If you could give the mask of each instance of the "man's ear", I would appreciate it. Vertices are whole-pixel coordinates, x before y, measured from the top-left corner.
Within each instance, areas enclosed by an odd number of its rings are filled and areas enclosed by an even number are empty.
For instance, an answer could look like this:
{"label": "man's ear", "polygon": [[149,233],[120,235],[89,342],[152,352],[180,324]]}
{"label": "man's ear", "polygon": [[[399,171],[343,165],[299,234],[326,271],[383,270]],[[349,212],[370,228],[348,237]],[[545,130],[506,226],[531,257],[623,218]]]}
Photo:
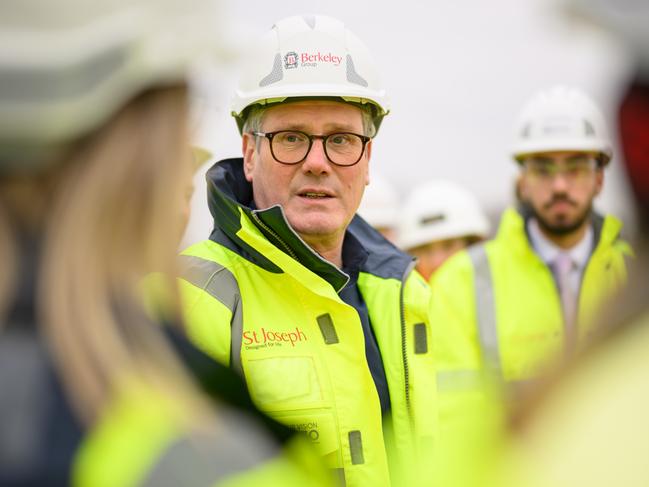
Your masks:
{"label": "man's ear", "polygon": [[245,132],[242,137],[242,151],[244,162],[244,173],[247,181],[252,183],[252,176],[254,172],[256,159],[255,160],[256,145],[256,141],[254,136]]}
{"label": "man's ear", "polygon": [[527,182],[526,177],[524,173],[519,173],[516,179],[515,184],[515,196],[524,202],[527,198]]}
{"label": "man's ear", "polygon": [[370,179],[369,172],[370,171],[369,164],[371,157],[372,148],[372,144],[373,140],[369,140],[365,148],[367,160],[367,166],[365,180],[365,185],[367,185],[370,183]]}
{"label": "man's ear", "polygon": [[595,174],[596,181],[595,184],[596,184],[595,189],[595,196],[599,195],[603,188],[604,176],[604,170],[602,167],[598,167]]}

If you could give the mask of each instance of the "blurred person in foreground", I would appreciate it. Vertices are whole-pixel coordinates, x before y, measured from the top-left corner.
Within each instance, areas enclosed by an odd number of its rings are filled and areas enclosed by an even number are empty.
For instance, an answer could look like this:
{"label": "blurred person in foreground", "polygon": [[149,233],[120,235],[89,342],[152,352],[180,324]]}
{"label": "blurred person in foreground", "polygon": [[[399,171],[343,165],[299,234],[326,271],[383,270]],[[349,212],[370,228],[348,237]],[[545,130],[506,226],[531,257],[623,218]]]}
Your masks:
{"label": "blurred person in foreground", "polygon": [[428,319],[429,287],[415,270],[411,257],[400,251],[356,214],[368,178],[373,139],[389,106],[369,50],[343,23],[328,16],[294,16],[278,21],[249,55],[232,107],[241,133],[243,157],[218,162],[207,172],[209,205],[215,221],[210,239],[189,247],[182,255],[186,267],[181,286],[190,336],[206,351],[242,374],[259,409],[295,429],[307,432],[328,464],[347,486],[411,485],[421,480],[417,466],[429,468],[436,424],[435,383]]}
{"label": "blurred person in foreground", "polygon": [[373,170],[370,181],[365,190],[359,207],[357,213],[388,240],[393,243],[396,243],[399,214],[399,199],[396,191],[388,179]]}
{"label": "blurred person in foreground", "polygon": [[496,429],[504,411],[498,412],[498,389],[502,386],[504,407],[511,405],[553,362],[570,355],[585,342],[593,330],[592,322],[606,300],[624,285],[627,275],[626,259],[631,253],[628,244],[620,239],[621,222],[611,215],[601,216],[593,210],[593,201],[602,189],[605,169],[612,156],[603,117],[598,108],[584,93],[574,88],[558,86],[534,95],[521,111],[513,156],[521,169],[519,184],[524,209],[509,208],[504,212],[496,238],[454,255],[434,276],[432,284],[431,316],[438,373],[441,449],[456,455],[449,463],[457,462],[460,469],[464,458],[481,452],[463,448],[463,438],[481,425],[480,412],[485,407],[494,411],[493,424],[484,427]]}
{"label": "blurred person in foreground", "polygon": [[187,75],[194,62],[218,55],[218,40],[214,38],[217,5],[207,1],[110,0],[102,2],[61,1],[52,9],[34,0],[4,1],[0,21],[3,42],[0,55],[0,255],[3,268],[0,278],[0,486],[25,486],[246,485],[304,485],[321,473],[317,457],[309,457],[309,443],[255,412],[240,382],[225,369],[190,345],[175,329],[151,322],[145,313],[140,294],[140,279],[151,270],[163,270],[172,275],[180,219],[175,218],[191,171],[187,127],[188,98]]}
{"label": "blurred person in foreground", "polygon": [[430,282],[435,272],[453,254],[487,238],[489,230],[489,223],[475,196],[466,189],[451,181],[433,180],[414,188],[403,207],[399,230],[399,246],[417,259],[417,269],[426,281]]}
{"label": "blurred person in foreground", "polygon": [[536,400],[519,418],[510,438],[509,453],[501,464],[500,475],[493,485],[541,487],[551,485],[557,487],[581,485],[592,487],[619,485],[631,487],[649,485],[649,473],[646,460],[649,453],[649,380],[649,240],[649,33],[649,5],[643,1],[621,3],[611,0],[568,0],[571,14],[588,18],[615,34],[626,46],[636,64],[635,74],[622,90],[617,122],[629,185],[635,200],[639,237],[635,244],[638,254],[637,262],[630,271],[629,284],[597,320],[602,327],[595,343],[557,376]]}

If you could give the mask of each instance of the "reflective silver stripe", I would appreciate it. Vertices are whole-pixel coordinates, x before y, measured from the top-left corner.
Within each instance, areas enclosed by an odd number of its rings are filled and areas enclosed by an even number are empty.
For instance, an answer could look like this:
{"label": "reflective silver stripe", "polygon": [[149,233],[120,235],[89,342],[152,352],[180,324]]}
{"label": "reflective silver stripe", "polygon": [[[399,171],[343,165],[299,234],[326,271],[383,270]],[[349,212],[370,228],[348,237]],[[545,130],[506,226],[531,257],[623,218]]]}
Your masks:
{"label": "reflective silver stripe", "polygon": [[348,433],[349,440],[352,465],[364,464],[364,459],[361,432],[357,430],[353,430]]}
{"label": "reflective silver stripe", "polygon": [[473,264],[474,272],[474,283],[476,310],[476,318],[483,357],[488,370],[502,376],[501,362],[497,330],[493,282],[488,258],[484,244],[477,244],[468,248],[467,252]]}
{"label": "reflective silver stripe", "polygon": [[485,385],[485,378],[481,370],[455,370],[453,371],[448,371],[438,372],[436,376],[437,380],[437,386],[438,390],[443,392],[464,390],[479,389]]}
{"label": "reflective silver stripe", "polygon": [[245,472],[273,458],[281,453],[278,447],[265,430],[260,428],[245,415],[221,405],[218,409],[218,423],[213,428],[191,436],[180,438],[166,449],[149,471],[140,487],[173,487],[182,485],[188,487],[210,487],[219,481],[237,474]]}
{"label": "reflective silver stripe", "polygon": [[181,278],[206,292],[223,304],[232,312],[231,325],[231,349],[230,353],[231,367],[243,376],[243,371],[241,363],[241,351],[243,327],[243,319],[240,290],[237,281],[232,272],[218,263],[194,256],[180,255]]}
{"label": "reflective silver stripe", "polygon": [[418,323],[414,324],[414,328],[415,354],[423,354],[427,353],[428,349],[426,329],[425,323]]}
{"label": "reflective silver stripe", "polygon": [[332,320],[330,314],[326,313],[326,314],[321,315],[316,318],[324,340],[326,344],[335,344],[340,342],[338,337]]}
{"label": "reflective silver stripe", "polygon": [[[7,322],[0,318],[1,325],[12,325],[0,331],[0,472],[7,472],[7,478],[11,477],[10,472],[28,472],[34,465],[36,452],[50,451],[55,439],[43,434],[51,421],[53,406],[61,407],[60,399],[55,399],[59,388],[53,374],[51,359],[43,340],[39,340],[33,323],[27,313],[16,313]],[[18,314],[28,315],[23,317]]]}
{"label": "reflective silver stripe", "polygon": [[242,377],[244,376],[241,357],[243,326],[243,318],[241,301],[239,295],[236,295],[236,301],[231,323],[231,334],[230,367],[238,373]]}
{"label": "reflective silver stripe", "polygon": [[345,477],[344,468],[334,468],[336,469],[331,469],[333,474],[333,479],[334,485],[338,486],[339,487],[346,487],[346,481]]}

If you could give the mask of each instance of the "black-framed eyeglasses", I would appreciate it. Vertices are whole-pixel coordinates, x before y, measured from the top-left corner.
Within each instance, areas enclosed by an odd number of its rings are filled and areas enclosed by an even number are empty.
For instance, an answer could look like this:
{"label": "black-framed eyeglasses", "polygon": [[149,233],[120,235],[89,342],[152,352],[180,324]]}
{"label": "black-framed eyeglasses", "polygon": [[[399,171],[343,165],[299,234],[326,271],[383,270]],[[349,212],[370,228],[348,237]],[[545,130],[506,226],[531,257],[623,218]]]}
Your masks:
{"label": "black-framed eyeglasses", "polygon": [[270,144],[271,154],[276,161],[283,164],[292,165],[300,163],[306,159],[313,145],[314,139],[321,139],[326,157],[332,163],[339,166],[353,166],[359,162],[364,152],[367,143],[372,139],[368,136],[346,132],[339,132],[326,135],[316,135],[294,130],[283,130],[271,132],[252,132],[252,135],[267,138]]}

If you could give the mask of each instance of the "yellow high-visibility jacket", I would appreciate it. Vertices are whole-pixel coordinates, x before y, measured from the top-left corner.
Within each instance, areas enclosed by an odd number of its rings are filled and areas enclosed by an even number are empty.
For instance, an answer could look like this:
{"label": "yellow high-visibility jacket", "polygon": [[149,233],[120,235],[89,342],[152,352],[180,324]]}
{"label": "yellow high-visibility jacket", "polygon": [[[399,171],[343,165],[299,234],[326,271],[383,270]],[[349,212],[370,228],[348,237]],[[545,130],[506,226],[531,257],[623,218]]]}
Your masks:
{"label": "yellow high-visibility jacket", "polygon": [[[159,327],[170,347],[186,367],[187,380],[178,380],[176,368],[171,367],[174,377],[153,376],[151,366],[133,367],[137,360],[119,364],[119,373],[113,376],[102,409],[92,423],[83,423],[73,408],[75,396],[71,395],[51,353],[39,330],[39,323],[34,319],[33,289],[22,289],[16,312],[9,315],[0,340],[0,382],[1,398],[0,431],[0,485],[70,485],[76,487],[159,487],[172,486],[255,487],[260,485],[277,487],[328,486],[334,484],[308,440],[261,415],[252,405],[239,378],[228,369],[199,351],[173,328],[163,328],[156,322],[147,323],[134,313],[125,325]],[[187,387],[194,380],[199,387]]]}
{"label": "yellow high-visibility jacket", "polygon": [[[518,386],[539,376],[545,367],[564,354],[564,326],[560,298],[551,270],[534,251],[527,236],[523,217],[515,209],[507,209],[503,215],[497,236],[492,240],[458,253],[440,268],[432,280],[431,319],[438,378],[440,422],[440,450],[448,441],[455,444],[463,432],[481,422],[481,408],[493,405],[493,397],[485,401],[484,391],[491,386],[490,378],[505,384],[505,392],[515,392]],[[626,258],[632,254],[628,244],[619,238],[621,223],[610,215],[605,218],[594,216],[595,246],[583,274],[579,298],[577,325],[578,343],[583,343],[591,332],[599,307],[625,283],[627,276]]]}
{"label": "yellow high-visibility jacket", "polygon": [[279,421],[309,435],[330,468],[336,469],[348,486],[390,485],[390,478],[401,483],[421,478],[416,468],[418,455],[424,458],[426,469],[431,463],[430,449],[436,430],[435,378],[428,319],[429,287],[414,269],[412,259],[391,245],[357,216],[347,230],[370,254],[360,270],[358,282],[383,361],[391,403],[389,417],[383,419],[378,394],[365,357],[365,342],[358,312],[337,295],[348,282],[348,276],[313,252],[290,228],[280,206],[255,211],[245,205],[251,201],[251,189],[243,175],[241,158],[217,163],[207,174],[210,206],[216,224],[210,239],[192,246],[182,253],[185,269],[180,285],[189,336],[204,351],[241,372],[258,407]]}
{"label": "yellow high-visibility jacket", "polygon": [[[564,326],[560,298],[551,270],[535,253],[527,237],[524,220],[516,210],[510,209],[504,213],[496,238],[480,246],[475,246],[456,255],[440,269],[433,279],[433,295],[431,304],[438,368],[443,374],[443,382],[453,378],[449,373],[478,370],[487,362],[498,368],[505,382],[522,381],[534,378],[548,361],[560,356],[564,348]],[[595,247],[583,273],[579,299],[577,326],[578,341],[582,342],[592,330],[599,307],[625,283],[627,276],[625,258],[632,255],[628,244],[619,238],[621,223],[611,215],[603,219],[594,217]]]}
{"label": "yellow high-visibility jacket", "polygon": [[74,460],[71,485],[82,487],[154,487],[175,486],[250,487],[259,485],[281,487],[311,485],[323,487],[334,485],[307,440],[297,435],[287,440],[280,448],[254,417],[221,404],[199,419],[191,401],[131,380],[124,383],[97,423],[88,431],[81,443]]}
{"label": "yellow high-visibility jacket", "polygon": [[647,353],[649,342],[649,314],[647,310],[647,278],[634,284],[645,285],[644,291],[638,291],[636,297],[644,299],[644,309],[620,309],[624,316],[635,316],[631,323],[616,323],[617,332],[584,356],[565,373],[544,398],[542,406],[534,411],[534,417],[526,418],[525,433],[514,438],[498,462],[494,481],[483,484],[495,487],[512,487],[516,486],[537,487],[548,486],[559,487],[578,486],[601,487],[613,485],[638,486],[649,485],[649,472],[646,468],[646,453],[649,449],[649,437],[638,432],[648,431],[649,423],[646,412],[649,407],[649,385],[646,379],[649,372],[649,357]]}

